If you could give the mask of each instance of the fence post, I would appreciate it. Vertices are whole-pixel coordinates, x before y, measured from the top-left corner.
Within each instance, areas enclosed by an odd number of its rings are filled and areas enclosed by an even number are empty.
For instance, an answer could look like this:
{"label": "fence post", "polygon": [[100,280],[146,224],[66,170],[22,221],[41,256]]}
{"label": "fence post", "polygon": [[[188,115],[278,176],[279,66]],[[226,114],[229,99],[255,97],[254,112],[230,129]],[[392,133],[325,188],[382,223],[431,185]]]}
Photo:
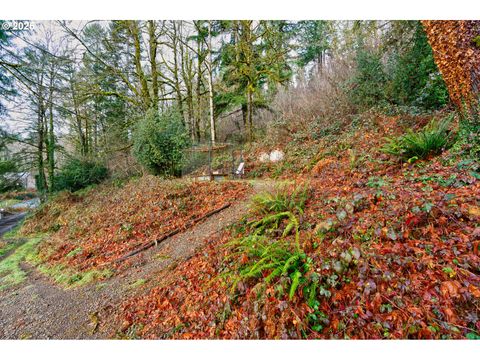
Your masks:
{"label": "fence post", "polygon": [[209,180],[212,181],[214,180],[212,172],[212,139],[210,139],[209,146],[208,166]]}
{"label": "fence post", "polygon": [[234,179],[235,177],[235,158],[234,149],[232,146],[231,154],[232,158],[231,163],[231,178]]}

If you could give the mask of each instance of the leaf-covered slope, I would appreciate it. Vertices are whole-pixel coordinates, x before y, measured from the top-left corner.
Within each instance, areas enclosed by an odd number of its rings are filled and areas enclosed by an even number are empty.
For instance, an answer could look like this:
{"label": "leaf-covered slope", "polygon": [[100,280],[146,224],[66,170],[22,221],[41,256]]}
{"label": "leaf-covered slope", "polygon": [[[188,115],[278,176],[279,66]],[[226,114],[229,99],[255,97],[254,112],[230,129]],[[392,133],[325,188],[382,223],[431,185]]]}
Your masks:
{"label": "leaf-covered slope", "polygon": [[243,196],[248,186],[237,182],[210,183],[206,182],[174,181],[165,181],[153,176],[146,176],[130,181],[120,188],[113,184],[100,186],[84,193],[76,194],[65,193],[47,204],[25,223],[22,230],[23,234],[27,234],[46,231],[51,233],[42,244],[40,248],[40,257],[49,264],[64,264],[83,271],[102,266],[113,266],[114,261],[140,246],[144,245],[175,229],[182,227],[190,221],[199,218],[203,215]]}
{"label": "leaf-covered slope", "polygon": [[[308,299],[308,280],[299,286],[293,298],[289,299],[288,290],[294,280],[288,276],[280,276],[270,283],[264,281],[271,274],[267,269],[257,278],[238,283],[233,294],[222,276],[245,260],[243,255],[235,255],[224,245],[242,233],[227,233],[210,243],[206,250],[179,266],[170,274],[168,283],[158,279],[158,286],[125,302],[117,312],[123,333],[131,337],[168,338],[461,338],[478,336],[480,329],[478,314],[480,303],[480,201],[479,164],[474,161],[461,161],[449,155],[411,164],[398,162],[377,152],[384,136],[403,132],[398,118],[381,118],[375,127],[363,127],[349,134],[355,146],[348,151],[344,149],[332,154],[331,148],[325,150],[323,158],[310,173],[297,178],[297,182],[309,181],[311,189],[301,221],[300,234],[301,247],[309,264],[305,279],[316,282],[318,290],[314,299]],[[283,222],[277,232],[279,241],[287,224]],[[294,235],[286,238],[293,243]]]}

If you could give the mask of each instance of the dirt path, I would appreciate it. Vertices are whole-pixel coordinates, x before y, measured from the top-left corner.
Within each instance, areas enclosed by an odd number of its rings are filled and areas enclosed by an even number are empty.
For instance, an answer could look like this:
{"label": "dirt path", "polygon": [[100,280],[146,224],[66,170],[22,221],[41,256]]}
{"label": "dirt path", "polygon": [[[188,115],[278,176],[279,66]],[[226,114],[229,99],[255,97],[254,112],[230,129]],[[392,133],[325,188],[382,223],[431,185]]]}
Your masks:
{"label": "dirt path", "polygon": [[[49,279],[40,274],[33,268],[25,264],[21,265],[28,274],[27,280],[18,287],[0,292],[0,338],[5,339],[31,338],[36,339],[71,339],[104,338],[111,336],[113,330],[102,316],[108,309],[117,305],[131,293],[135,291],[136,285],[147,283],[151,276],[167,269],[180,261],[191,257],[203,246],[205,242],[242,217],[248,209],[249,199],[237,203],[197,225],[132,258],[132,266],[126,271],[104,282],[75,289],[66,290],[57,286]],[[253,181],[253,194],[274,187],[274,181]]]}

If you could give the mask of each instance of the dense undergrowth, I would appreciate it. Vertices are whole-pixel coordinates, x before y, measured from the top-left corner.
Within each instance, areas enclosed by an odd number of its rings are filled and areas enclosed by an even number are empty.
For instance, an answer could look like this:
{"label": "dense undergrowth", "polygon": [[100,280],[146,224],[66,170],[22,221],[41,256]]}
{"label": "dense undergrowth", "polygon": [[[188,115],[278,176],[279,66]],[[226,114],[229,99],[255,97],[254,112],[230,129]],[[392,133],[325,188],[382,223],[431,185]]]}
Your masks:
{"label": "dense undergrowth", "polygon": [[[302,174],[308,175],[313,168],[323,159],[342,156],[348,154],[351,166],[356,166],[369,157],[379,156],[390,143],[411,134],[420,138],[422,133],[430,133],[426,127],[430,123],[443,125],[439,127],[434,127],[433,133],[445,133],[443,126],[455,123],[449,115],[441,111],[432,113],[421,112],[417,114],[415,108],[388,107],[384,108],[373,108],[366,112],[353,115],[342,114],[342,120],[338,120],[327,117],[313,120],[306,128],[298,127],[285,134],[277,130],[285,126],[281,123],[271,129],[271,134],[260,141],[249,146],[246,150],[246,176],[251,178],[264,177],[278,179],[290,178]],[[285,160],[277,162],[260,162],[260,153],[268,152],[274,149],[281,149],[285,154]],[[363,143],[355,144],[355,140],[362,136],[366,130],[369,142],[373,139],[376,143],[370,143],[367,152]],[[382,122],[388,117],[395,117],[399,123],[390,127]],[[381,133],[377,135],[378,127],[382,128]],[[449,140],[453,140],[453,135],[449,133]],[[449,145],[452,141],[446,141]]]}
{"label": "dense undergrowth", "polygon": [[19,236],[46,233],[32,261],[36,265],[43,266],[43,270],[60,282],[76,282],[110,275],[110,271],[119,267],[117,260],[139,247],[155,240],[171,231],[184,226],[190,221],[199,218],[206,213],[241,198],[249,187],[245,184],[234,182],[217,183],[181,181],[166,181],[153,176],[146,176],[123,183],[109,183],[73,193],[67,192],[61,193],[54,199],[43,206],[26,220],[19,232]]}
{"label": "dense undergrowth", "polygon": [[[480,303],[480,165],[476,159],[465,155],[468,144],[456,144],[436,158],[432,152],[423,159],[404,161],[405,157],[386,154],[382,149],[390,138],[401,138],[405,134],[424,133],[432,117],[370,116],[333,138],[326,136],[313,143],[318,155],[297,169],[297,190],[289,188],[272,195],[262,195],[244,221],[217,238],[208,241],[204,250],[169,273],[167,279],[159,277],[157,286],[127,301],[118,309],[117,316],[121,324],[118,336],[156,338],[331,338],[478,338],[480,333],[479,307]],[[455,133],[458,128],[454,120],[448,129]],[[282,176],[291,176],[287,170]]]}

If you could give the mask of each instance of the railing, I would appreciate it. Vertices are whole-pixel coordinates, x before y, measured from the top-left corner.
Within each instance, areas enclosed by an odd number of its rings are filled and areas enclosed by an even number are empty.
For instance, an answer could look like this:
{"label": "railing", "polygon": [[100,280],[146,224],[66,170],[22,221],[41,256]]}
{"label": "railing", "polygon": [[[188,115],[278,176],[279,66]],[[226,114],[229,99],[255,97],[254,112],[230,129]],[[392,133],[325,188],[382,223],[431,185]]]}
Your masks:
{"label": "railing", "polygon": [[202,180],[217,180],[225,178],[234,178],[243,177],[245,166],[243,155],[243,150],[241,145],[236,145],[229,143],[218,143],[213,146],[209,144],[196,144],[185,151],[186,159],[184,167],[182,170],[182,176],[191,177]]}

